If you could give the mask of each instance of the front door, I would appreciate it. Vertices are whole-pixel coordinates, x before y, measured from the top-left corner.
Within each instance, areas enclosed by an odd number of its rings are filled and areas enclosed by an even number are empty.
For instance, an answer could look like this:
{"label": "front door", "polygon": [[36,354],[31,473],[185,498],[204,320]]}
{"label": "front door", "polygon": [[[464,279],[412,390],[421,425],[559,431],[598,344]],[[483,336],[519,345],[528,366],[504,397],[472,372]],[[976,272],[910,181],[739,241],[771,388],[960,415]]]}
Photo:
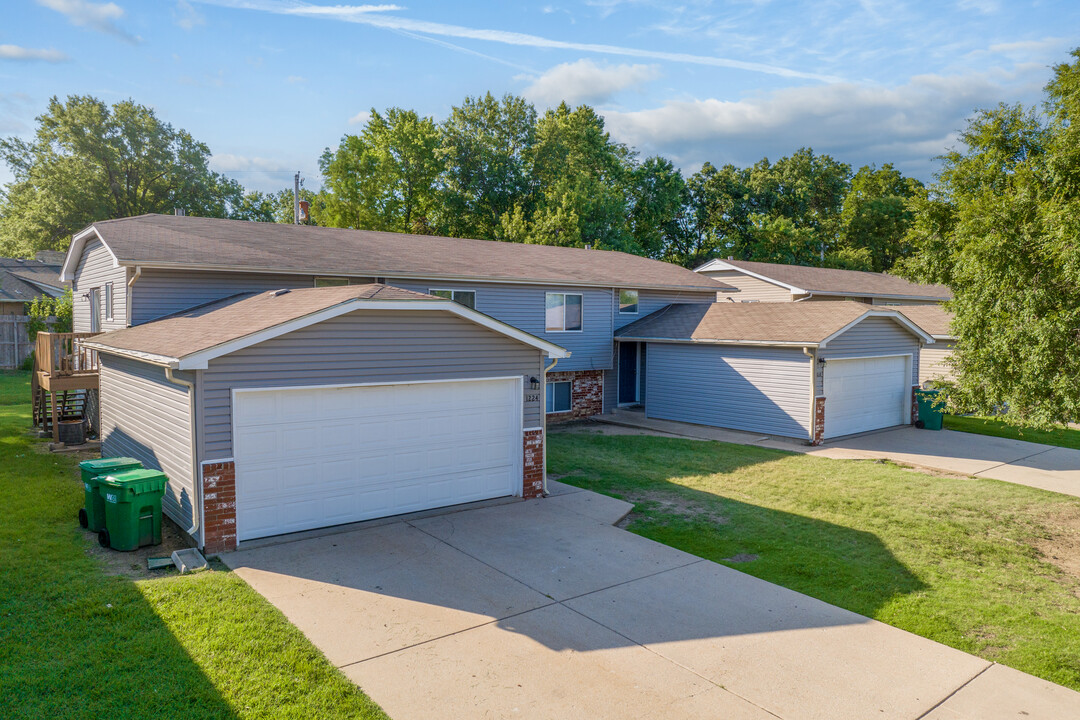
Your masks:
{"label": "front door", "polygon": [[90,290],[90,332],[96,333],[101,332],[101,296],[99,288],[94,288]]}
{"label": "front door", "polygon": [[618,398],[618,404],[624,405],[639,403],[638,386],[638,361],[639,343],[633,342],[619,342]]}

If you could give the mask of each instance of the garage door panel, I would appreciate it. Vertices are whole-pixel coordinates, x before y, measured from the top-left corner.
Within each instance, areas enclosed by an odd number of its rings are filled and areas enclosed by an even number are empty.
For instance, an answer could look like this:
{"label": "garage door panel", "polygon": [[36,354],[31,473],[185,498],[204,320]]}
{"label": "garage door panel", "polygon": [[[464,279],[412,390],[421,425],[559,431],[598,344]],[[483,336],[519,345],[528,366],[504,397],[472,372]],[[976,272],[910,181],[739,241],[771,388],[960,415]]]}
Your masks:
{"label": "garage door panel", "polygon": [[903,355],[890,357],[849,359],[828,359],[825,370],[824,393],[826,398],[825,437],[830,438],[898,425],[904,423],[910,384],[908,365],[909,359]]}
{"label": "garage door panel", "polygon": [[238,538],[242,540],[513,494],[520,492],[520,401],[517,381],[505,380],[323,389],[260,391],[235,394]]}

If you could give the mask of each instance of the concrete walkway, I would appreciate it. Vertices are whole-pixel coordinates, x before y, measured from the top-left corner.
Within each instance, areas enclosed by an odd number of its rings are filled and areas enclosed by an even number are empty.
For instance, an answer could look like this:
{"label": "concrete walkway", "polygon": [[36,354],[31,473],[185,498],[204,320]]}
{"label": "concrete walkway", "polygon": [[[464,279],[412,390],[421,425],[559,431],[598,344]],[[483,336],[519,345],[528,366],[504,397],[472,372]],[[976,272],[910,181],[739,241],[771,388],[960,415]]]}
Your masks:
{"label": "concrete walkway", "polygon": [[906,426],[830,441],[817,448],[793,439],[647,418],[639,411],[620,411],[611,415],[596,416],[594,420],[619,426],[686,437],[760,446],[837,459],[885,459],[934,470],[995,479],[1080,497],[1080,451],[1035,443],[948,430],[932,431]]}
{"label": "concrete walkway", "polygon": [[556,494],[548,498],[397,521],[227,554],[224,562],[279,609],[396,720],[420,718],[723,718],[733,720],[797,719],[846,720],[883,719],[990,720],[1080,717],[1080,694],[969,655],[613,527],[630,508],[628,503],[553,483]]}

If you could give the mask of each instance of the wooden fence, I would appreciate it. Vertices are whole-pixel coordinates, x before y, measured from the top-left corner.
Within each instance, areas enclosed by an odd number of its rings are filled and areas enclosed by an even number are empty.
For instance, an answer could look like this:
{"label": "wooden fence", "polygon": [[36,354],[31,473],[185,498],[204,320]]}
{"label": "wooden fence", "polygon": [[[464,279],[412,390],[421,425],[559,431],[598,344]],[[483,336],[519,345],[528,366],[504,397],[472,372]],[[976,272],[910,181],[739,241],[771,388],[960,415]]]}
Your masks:
{"label": "wooden fence", "polygon": [[22,315],[0,315],[0,369],[7,369],[18,368],[26,359],[34,348],[29,339],[27,329],[30,318]]}

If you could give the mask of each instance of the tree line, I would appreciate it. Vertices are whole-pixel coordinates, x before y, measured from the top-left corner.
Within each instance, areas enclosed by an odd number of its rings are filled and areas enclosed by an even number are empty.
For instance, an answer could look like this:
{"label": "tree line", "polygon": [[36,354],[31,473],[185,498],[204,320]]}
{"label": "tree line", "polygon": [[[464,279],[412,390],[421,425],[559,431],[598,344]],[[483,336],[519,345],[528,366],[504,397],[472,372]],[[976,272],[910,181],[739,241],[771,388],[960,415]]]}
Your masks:
{"label": "tree line", "polygon": [[[773,163],[766,158],[748,168],[706,165],[687,178],[666,157],[644,157],[611,138],[600,115],[592,107],[560,105],[541,114],[520,96],[466,98],[442,123],[407,109],[372,110],[361,132],[346,135],[319,158],[323,186],[301,191],[311,208],[309,223],[328,226],[619,250],[692,267],[717,256],[884,271],[911,251],[904,238],[913,217],[908,204],[926,189],[888,164],[859,170],[806,147]],[[29,254],[38,249],[63,249],[71,233],[96,220],[184,208],[189,214],[267,222],[293,222],[293,189],[272,193],[248,192],[237,182],[209,169],[210,149],[129,99],[110,107],[94,97],[71,96],[64,102],[52,99],[33,140],[0,139],[0,155],[16,177],[0,194],[0,254]]]}

